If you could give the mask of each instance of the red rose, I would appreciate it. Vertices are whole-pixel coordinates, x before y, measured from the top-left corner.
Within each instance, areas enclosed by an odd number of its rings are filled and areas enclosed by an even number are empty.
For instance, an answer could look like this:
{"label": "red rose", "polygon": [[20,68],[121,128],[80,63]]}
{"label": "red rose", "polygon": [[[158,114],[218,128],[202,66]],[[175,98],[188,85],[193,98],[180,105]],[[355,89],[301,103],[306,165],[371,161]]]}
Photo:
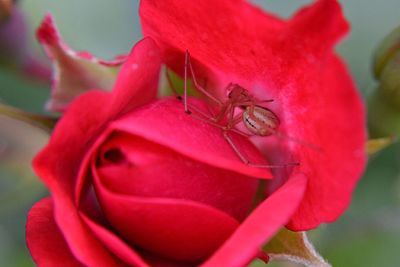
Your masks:
{"label": "red rose", "polygon": [[[340,6],[336,0],[320,0],[301,10],[288,21],[263,12],[258,8],[240,0],[200,1],[165,0],[166,1],[142,0],[140,10],[143,32],[145,36],[151,36],[162,50],[168,66],[179,72],[183,69],[178,63],[187,48],[190,52],[200,79],[205,75],[210,88],[221,95],[225,95],[224,88],[230,82],[237,83],[246,88],[261,99],[275,99],[270,106],[281,120],[280,134],[294,138],[298,141],[292,143],[289,138],[268,137],[256,140],[271,163],[282,162],[300,162],[300,167],[295,170],[308,176],[307,190],[299,208],[288,226],[293,230],[306,230],[314,228],[324,222],[331,222],[337,219],[349,205],[352,192],[364,169],[366,161],[365,149],[366,135],[363,103],[342,61],[333,51],[333,46],[347,32],[349,27],[343,16]],[[285,169],[276,169],[274,173],[274,179],[269,185],[269,193],[277,188],[293,174],[285,172]]]}
{"label": "red rose", "polygon": [[[243,266],[256,257],[262,244],[285,223],[298,204],[305,186],[305,177],[299,174],[250,214],[258,186],[258,177],[271,178],[270,170],[249,167],[242,163],[222,136],[220,129],[185,114],[181,103],[175,99],[153,100],[156,93],[161,57],[152,39],[145,39],[136,45],[120,73],[112,93],[94,91],[81,95],[70,106],[58,124],[48,145],[35,159],[33,167],[50,189],[52,196],[37,203],[30,212],[27,227],[27,243],[34,259],[39,266],[57,266],[62,261],[75,266],[119,266],[125,264],[136,266],[175,264],[197,265],[203,261],[206,266],[234,265]],[[240,147],[254,162],[265,163],[264,159],[247,139],[233,133],[235,140]]]}
{"label": "red rose", "polygon": [[[140,3],[144,33],[154,38],[158,46],[149,37],[138,43],[122,67],[112,93],[93,91],[83,94],[72,103],[57,126],[49,144],[35,159],[33,167],[50,189],[52,196],[36,204],[29,214],[27,228],[27,243],[34,259],[40,266],[58,266],[62,261],[71,266],[245,266],[259,255],[260,249],[284,224],[296,230],[316,227],[319,223],[334,220],[347,206],[353,189],[365,164],[364,146],[365,136],[362,104],[342,63],[332,52],[332,46],[348,27],[335,0],[322,0],[297,14],[293,20],[287,22],[267,14],[243,1],[157,1],[145,0]],[[274,136],[262,138],[259,145],[271,163],[301,162],[299,167],[275,169],[272,175],[268,169],[253,168],[243,164],[223,137],[220,129],[185,114],[181,103],[173,98],[155,100],[161,61],[180,73],[183,67],[182,55],[187,48],[192,54],[200,77],[206,75],[218,95],[228,82],[237,82],[261,98],[275,100],[271,107],[281,120],[280,130],[283,135],[294,137],[299,141],[293,142]],[[268,164],[248,139],[232,132],[236,145],[254,162]],[[271,178],[267,194],[256,204],[258,180]],[[319,146],[323,152],[309,147],[306,142]],[[205,104],[199,100],[190,99],[199,106]]]}

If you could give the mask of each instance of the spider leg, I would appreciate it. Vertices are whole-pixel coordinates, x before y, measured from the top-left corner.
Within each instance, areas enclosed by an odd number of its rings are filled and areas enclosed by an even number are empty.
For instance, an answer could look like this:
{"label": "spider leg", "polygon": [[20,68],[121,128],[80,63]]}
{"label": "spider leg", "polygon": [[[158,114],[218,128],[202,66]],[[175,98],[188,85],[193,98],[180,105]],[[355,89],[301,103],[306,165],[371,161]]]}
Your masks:
{"label": "spider leg", "polygon": [[[231,131],[241,135],[248,138],[249,137],[253,136],[253,134],[249,134],[239,130],[235,128],[228,128],[228,126],[225,126],[218,124],[214,117],[207,114],[197,107],[188,103],[188,109],[190,113],[191,116],[201,121],[205,122],[221,129],[225,131]],[[183,101],[181,97],[180,99],[178,95],[178,100]],[[242,118],[238,116],[239,120],[240,119]]]}
{"label": "spider leg", "polygon": [[[198,108],[193,105],[186,103],[187,107],[185,110],[186,113],[193,115],[193,117],[198,118],[196,119],[202,120],[207,122],[212,123],[213,117],[211,117]],[[179,94],[173,83],[170,75],[167,69],[166,74],[166,75],[169,86],[171,89],[175,97],[180,101],[184,100],[183,99]],[[192,114],[192,110],[201,115],[202,116],[198,116],[194,114]]]}
{"label": "spider leg", "polygon": [[313,150],[319,153],[323,153],[324,152],[322,148],[319,146],[303,140],[287,135],[276,131],[274,131],[273,134],[278,138],[282,140],[296,143]]}
{"label": "spider leg", "polygon": [[236,125],[243,121],[243,120],[242,116],[243,112],[236,115],[236,116],[232,118],[231,123],[232,124],[228,125],[228,129],[227,130],[235,132],[239,134],[248,138],[254,136],[254,134],[252,133],[248,133],[238,129],[234,128]]}
{"label": "spider leg", "polygon": [[239,149],[233,141],[231,137],[229,135],[227,130],[225,131],[223,131],[223,135],[226,140],[230,145],[236,154],[244,164],[248,165],[247,166],[259,168],[270,168],[268,169],[276,168],[280,168],[292,166],[297,166],[300,164],[298,163],[290,163],[278,165],[271,165],[257,164],[250,162],[247,158]]}
{"label": "spider leg", "polygon": [[184,74],[185,72],[184,87],[184,97],[188,96],[187,95],[187,75],[188,69],[189,69],[195,88],[219,105],[222,105],[222,102],[216,98],[216,97],[211,94],[205,89],[197,82],[196,76],[193,69],[190,58],[190,54],[188,50],[187,49],[185,56],[185,69]]}

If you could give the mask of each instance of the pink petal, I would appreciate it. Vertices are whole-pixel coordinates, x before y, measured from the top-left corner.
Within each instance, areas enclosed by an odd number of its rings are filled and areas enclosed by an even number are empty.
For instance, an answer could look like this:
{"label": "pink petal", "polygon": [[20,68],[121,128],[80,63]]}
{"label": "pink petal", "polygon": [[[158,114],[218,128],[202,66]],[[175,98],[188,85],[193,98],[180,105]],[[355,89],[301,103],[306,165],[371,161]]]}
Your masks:
{"label": "pink petal", "polygon": [[115,81],[117,72],[121,64],[125,61],[125,57],[120,57],[110,61],[106,61],[98,59],[86,52],[76,52],[69,48],[62,40],[58,31],[53,22],[52,16],[49,13],[43,20],[37,31],[37,36],[39,41],[43,46],[48,56],[52,59],[54,71],[53,76],[53,81],[51,97],[46,106],[49,111],[59,111],[63,112],[72,100],[77,96],[91,89],[111,90]]}
{"label": "pink petal", "polygon": [[237,229],[230,237],[205,263],[200,266],[204,267],[225,266],[236,267],[247,266],[258,254],[261,248],[289,219],[298,206],[302,198],[307,182],[307,178],[301,174],[295,174],[278,190],[261,203]]}

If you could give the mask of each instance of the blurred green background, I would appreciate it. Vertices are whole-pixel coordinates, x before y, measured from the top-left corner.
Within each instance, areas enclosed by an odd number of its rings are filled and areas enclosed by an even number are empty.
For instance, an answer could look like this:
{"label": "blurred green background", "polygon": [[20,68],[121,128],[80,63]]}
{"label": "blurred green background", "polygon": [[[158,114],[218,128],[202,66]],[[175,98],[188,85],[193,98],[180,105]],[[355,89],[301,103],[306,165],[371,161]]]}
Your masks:
{"label": "blurred green background", "polygon": [[[364,267],[373,266],[400,266],[400,144],[394,144],[371,158],[365,175],[355,193],[351,207],[336,223],[322,226],[311,234],[318,251],[334,266]],[[137,11],[138,1],[122,0],[111,1],[107,0],[74,0],[64,1],[42,0],[20,0],[19,4],[26,16],[28,24],[28,33],[34,53],[44,57],[34,37],[34,31],[45,14],[51,11],[65,41],[76,50],[87,50],[100,57],[109,59],[118,54],[126,53],[141,36],[140,26]],[[15,130],[4,120],[0,121],[1,132],[8,132],[8,139],[15,143],[19,140],[26,141],[13,150],[13,154],[6,154],[5,140],[0,140],[0,266],[34,266],[25,247],[24,228],[27,211],[35,201],[46,195],[45,189],[29,170],[29,158],[46,142],[46,135],[42,130],[29,131],[26,125],[14,125],[23,129],[20,137],[9,133]],[[381,39],[400,23],[400,0],[371,1],[341,0],[344,10],[352,26],[352,32],[339,46],[337,50],[346,60],[357,84],[364,97],[376,87],[371,72],[371,61],[373,52]],[[49,84],[32,80],[22,76],[14,70],[0,65],[0,100],[28,111],[43,112],[43,106],[49,93]],[[298,7],[311,2],[303,0],[260,0],[252,2],[285,17],[289,17]],[[37,145],[28,145],[33,142]]]}

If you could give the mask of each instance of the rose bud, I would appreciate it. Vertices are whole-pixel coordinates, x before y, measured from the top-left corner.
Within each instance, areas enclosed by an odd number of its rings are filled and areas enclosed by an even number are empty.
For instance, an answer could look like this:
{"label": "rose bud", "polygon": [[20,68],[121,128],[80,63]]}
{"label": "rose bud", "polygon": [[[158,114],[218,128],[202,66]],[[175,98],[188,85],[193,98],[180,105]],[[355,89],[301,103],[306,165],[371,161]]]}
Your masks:
{"label": "rose bud", "polygon": [[[258,203],[256,199],[259,181],[272,178],[269,168],[255,168],[243,164],[223,137],[221,129],[184,113],[182,103],[173,97],[155,101],[161,61],[161,55],[153,40],[146,38],[137,44],[120,71],[112,92],[90,91],[79,96],[70,104],[66,112],[57,125],[49,143],[34,160],[34,169],[48,187],[52,195],[36,204],[29,213],[27,227],[27,243],[34,260],[40,266],[56,266],[61,262],[70,266],[195,266],[244,266],[260,255],[261,246],[288,220],[300,202],[306,185],[306,177],[301,174],[296,174],[278,190]],[[240,149],[255,163],[269,164],[247,138],[232,132],[232,138]],[[204,102],[194,99],[190,100],[201,108],[206,108]]]}
{"label": "rose bud", "polygon": [[368,100],[368,107],[369,111],[368,118],[368,124],[371,137],[384,137],[396,135],[400,134],[400,122],[399,124],[400,109],[400,30],[399,26],[384,38],[376,50],[373,60],[373,69],[375,77],[379,83],[378,88],[369,95]]}
{"label": "rose bud", "polygon": [[[264,13],[246,2],[225,0],[196,2],[172,0],[164,1],[142,0],[140,10],[145,35],[154,38],[158,47],[149,38],[139,43],[123,66],[111,93],[94,91],[79,96],[68,108],[47,146],[34,161],[35,170],[52,191],[52,197],[36,204],[30,212],[27,228],[27,241],[34,259],[40,265],[56,265],[61,258],[72,265],[105,266],[245,266],[257,257],[267,259],[261,252],[262,247],[284,225],[295,231],[311,229],[324,222],[333,222],[349,204],[352,192],[365,166],[365,134],[363,105],[343,63],[333,52],[334,45],[349,28],[336,0],[321,0],[303,9],[288,21]],[[221,128],[183,113],[183,104],[175,99],[154,100],[158,79],[160,61],[181,75],[184,69],[183,52],[190,50],[194,68],[202,80],[210,77],[211,92],[225,97],[224,86],[230,82],[239,83],[258,99],[275,99],[269,107],[281,122],[278,134],[262,138],[258,145],[265,155],[265,159],[247,138],[234,132],[230,133],[236,148],[248,156],[251,162],[262,164],[282,164],[299,161],[300,166],[273,169],[273,179],[267,182],[267,189],[258,186],[259,180],[272,178],[271,169],[250,167],[242,162],[223,136]],[[202,110],[208,110],[202,100],[189,99]]]}

